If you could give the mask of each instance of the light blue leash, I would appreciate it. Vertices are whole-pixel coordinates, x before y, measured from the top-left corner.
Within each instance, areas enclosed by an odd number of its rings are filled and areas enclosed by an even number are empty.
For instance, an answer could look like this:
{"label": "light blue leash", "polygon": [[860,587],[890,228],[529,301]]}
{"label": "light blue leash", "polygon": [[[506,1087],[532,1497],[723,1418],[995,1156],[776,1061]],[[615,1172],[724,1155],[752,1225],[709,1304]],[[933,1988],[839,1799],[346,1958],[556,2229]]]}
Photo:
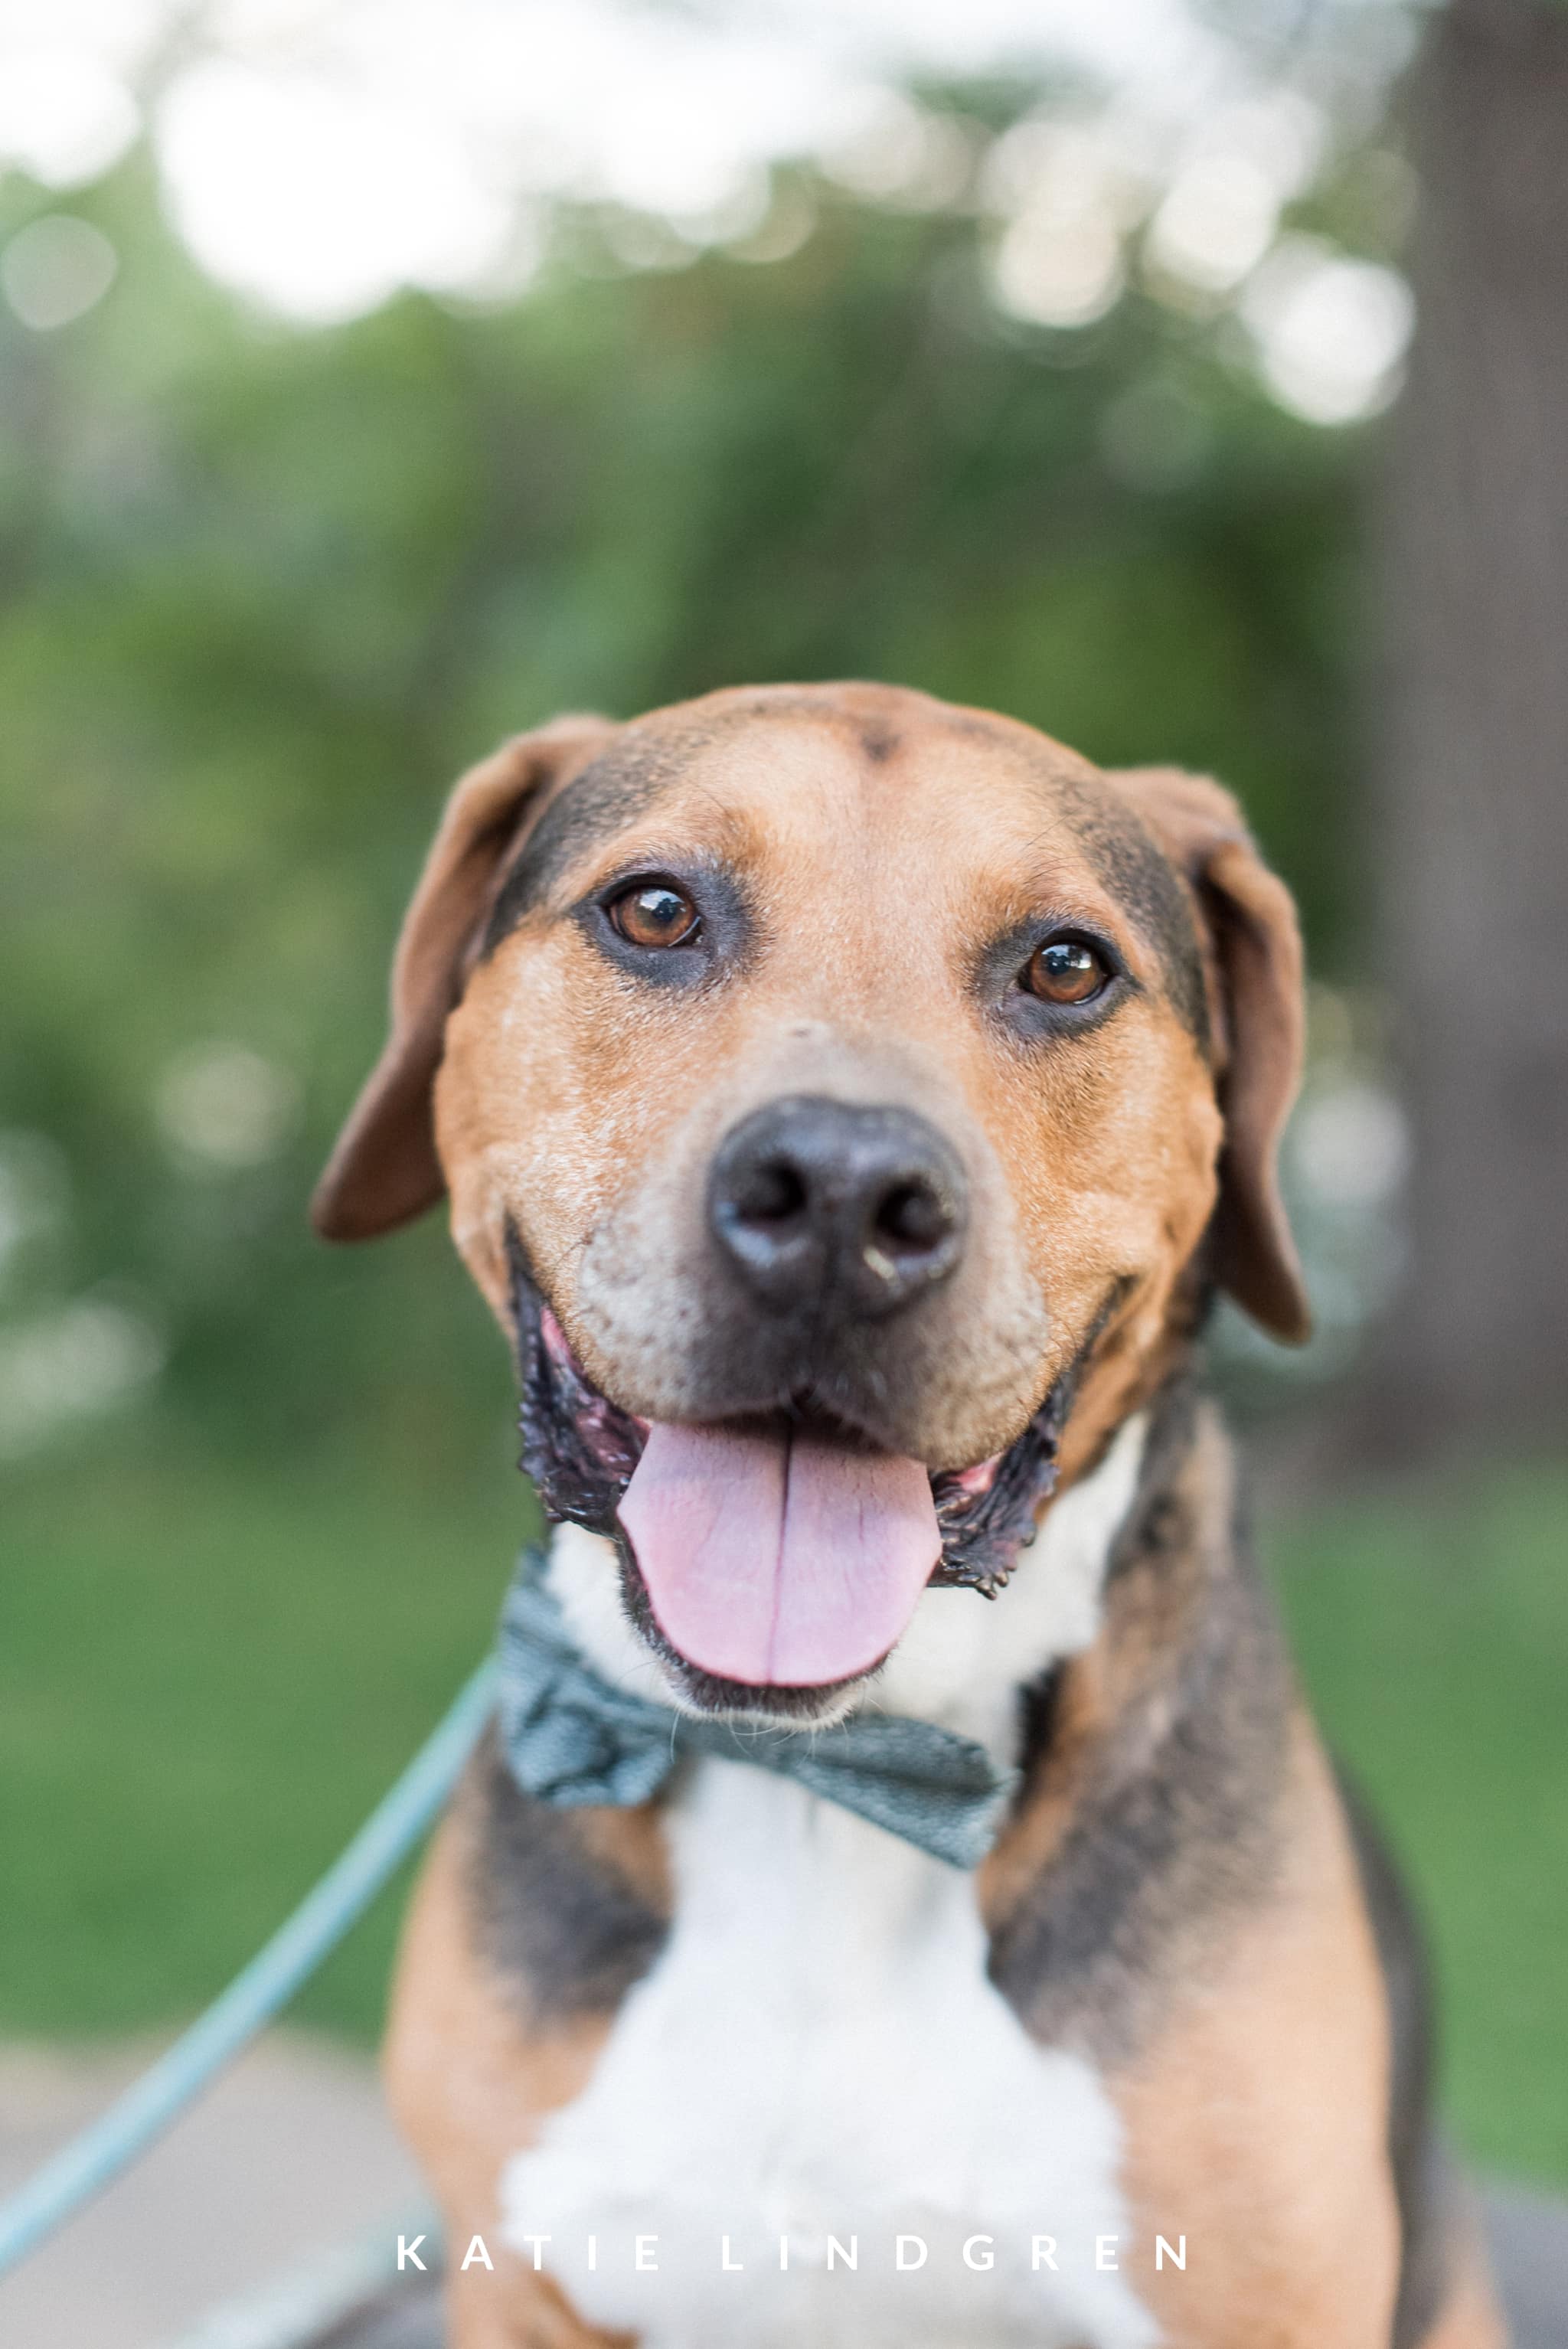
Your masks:
{"label": "light blue leash", "polygon": [[281,1928],[191,2027],[105,2113],[41,2167],[0,2209],[0,2275],[15,2265],[69,2216],[122,2172],[211,2081],[214,2075],[287,2002],[356,1920],[419,1838],[451,1790],[495,1706],[496,1659],[489,1657],[469,1679],[440,1723],[338,1858]]}

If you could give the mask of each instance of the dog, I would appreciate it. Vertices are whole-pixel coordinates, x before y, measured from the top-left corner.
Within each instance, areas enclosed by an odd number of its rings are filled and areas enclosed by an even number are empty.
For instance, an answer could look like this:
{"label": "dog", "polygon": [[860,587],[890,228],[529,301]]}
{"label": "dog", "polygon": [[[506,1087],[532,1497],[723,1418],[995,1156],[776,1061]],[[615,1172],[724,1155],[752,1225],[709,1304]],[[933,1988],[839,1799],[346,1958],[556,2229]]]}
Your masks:
{"label": "dog", "polygon": [[[321,1180],[314,1216],[329,1238],[368,1238],[449,1197],[454,1241],[518,1356],[525,1458],[556,1531],[522,1589],[513,1656],[526,1690],[479,1753],[432,1847],[407,1924],[387,2037],[388,2094],[444,2212],[453,2349],[1492,2349],[1504,2339],[1464,2192],[1433,2133],[1420,1956],[1396,1878],[1315,1735],[1239,1525],[1232,1446],[1193,1366],[1204,1316],[1222,1291],[1282,1341],[1305,1336],[1308,1311],[1275,1169],[1303,1056],[1302,955],[1294,907],[1223,789],[1173,769],[1106,772],[1026,725],[900,688],[854,684],[722,691],[624,724],[570,716],[511,741],[457,786],[397,951],[390,1038]],[[632,1720],[652,1775],[540,1791],[538,1738],[583,1730],[571,1686]],[[810,1778],[874,1747],[857,1806]],[[567,1680],[537,1708],[538,1624],[549,1620]]]}

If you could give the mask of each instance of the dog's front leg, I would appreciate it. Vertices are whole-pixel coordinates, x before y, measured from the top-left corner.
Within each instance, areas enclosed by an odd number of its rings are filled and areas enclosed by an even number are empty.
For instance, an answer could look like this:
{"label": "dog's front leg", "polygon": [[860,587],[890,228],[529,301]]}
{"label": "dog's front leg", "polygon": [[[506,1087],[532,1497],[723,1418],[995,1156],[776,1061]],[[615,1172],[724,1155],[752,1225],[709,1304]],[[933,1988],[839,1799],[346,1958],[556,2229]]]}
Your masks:
{"label": "dog's front leg", "polygon": [[634,2349],[634,2336],[596,2331],[578,2318],[556,2285],[501,2240],[498,2185],[506,2162],[530,2142],[542,2115],[576,2096],[590,2073],[606,2026],[601,2019],[540,2037],[527,2033],[515,2008],[475,1952],[464,1890],[470,1828],[461,1798],[436,1837],[408,1914],[393,1992],[383,2063],[389,2102],[436,2194],[445,2227],[449,2265],[448,2293],[449,2349]]}
{"label": "dog's front leg", "polygon": [[1174,1992],[1168,2021],[1120,2084],[1134,2200],[1147,2230],[1188,2236],[1191,2265],[1150,2279],[1150,2300],[1171,2344],[1197,2349],[1388,2349],[1399,2285],[1400,2225],[1388,2149],[1389,2029],[1387,1999],[1340,1805],[1323,1754],[1304,1716],[1296,1719],[1290,1787],[1280,1813],[1281,1855],[1274,1882]]}

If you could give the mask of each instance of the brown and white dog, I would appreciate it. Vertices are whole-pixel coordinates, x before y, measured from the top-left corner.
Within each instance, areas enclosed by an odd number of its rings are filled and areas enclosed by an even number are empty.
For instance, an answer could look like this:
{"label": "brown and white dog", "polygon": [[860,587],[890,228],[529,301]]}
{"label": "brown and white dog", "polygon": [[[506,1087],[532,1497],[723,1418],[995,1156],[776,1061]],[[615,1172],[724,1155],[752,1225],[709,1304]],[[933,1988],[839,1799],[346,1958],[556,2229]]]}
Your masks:
{"label": "brown and white dog", "polygon": [[1231,1448],[1191,1354],[1216,1289],[1288,1340],[1307,1319],[1274,1163],[1301,1061],[1301,955],[1293,907],[1222,790],[1175,771],[1107,773],[1025,725],[893,688],[855,685],[727,691],[624,725],[573,717],[511,741],[458,786],[409,913],[396,962],[392,1036],[322,1182],[315,1216],[329,1237],[368,1237],[450,1195],[455,1241],[522,1362],[528,1463],[554,1516],[549,1588],[601,1675],[677,1710],[782,1723],[795,1735],[872,1707],[957,1731],[1022,1767],[1021,1793],[979,1869],[957,1870],[769,1769],[699,1758],[639,1806],[553,1809],[521,1794],[493,1744],[472,1768],[429,1858],[406,1934],[388,2046],[390,2089],[449,2228],[454,2349],[641,2342],[649,2349],[1480,2349],[1503,2338],[1467,2216],[1430,2131],[1419,1966],[1395,1885],[1323,1754],[1238,1527]]}

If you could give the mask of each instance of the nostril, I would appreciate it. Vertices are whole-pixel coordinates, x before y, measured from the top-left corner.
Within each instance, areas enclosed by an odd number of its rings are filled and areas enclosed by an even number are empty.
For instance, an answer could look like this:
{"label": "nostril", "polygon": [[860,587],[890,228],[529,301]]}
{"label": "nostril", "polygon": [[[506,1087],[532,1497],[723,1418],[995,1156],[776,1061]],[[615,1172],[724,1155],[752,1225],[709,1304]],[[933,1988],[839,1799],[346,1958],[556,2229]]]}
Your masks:
{"label": "nostril", "polygon": [[953,1217],[948,1206],[934,1188],[922,1181],[905,1181],[892,1187],[882,1199],[872,1220],[873,1237],[905,1253],[930,1251],[939,1245],[952,1228]]}
{"label": "nostril", "polygon": [[750,1170],[734,1200],[734,1213],[738,1219],[751,1225],[781,1226],[800,1217],[808,1204],[808,1188],[799,1168],[783,1159],[761,1163]]}

